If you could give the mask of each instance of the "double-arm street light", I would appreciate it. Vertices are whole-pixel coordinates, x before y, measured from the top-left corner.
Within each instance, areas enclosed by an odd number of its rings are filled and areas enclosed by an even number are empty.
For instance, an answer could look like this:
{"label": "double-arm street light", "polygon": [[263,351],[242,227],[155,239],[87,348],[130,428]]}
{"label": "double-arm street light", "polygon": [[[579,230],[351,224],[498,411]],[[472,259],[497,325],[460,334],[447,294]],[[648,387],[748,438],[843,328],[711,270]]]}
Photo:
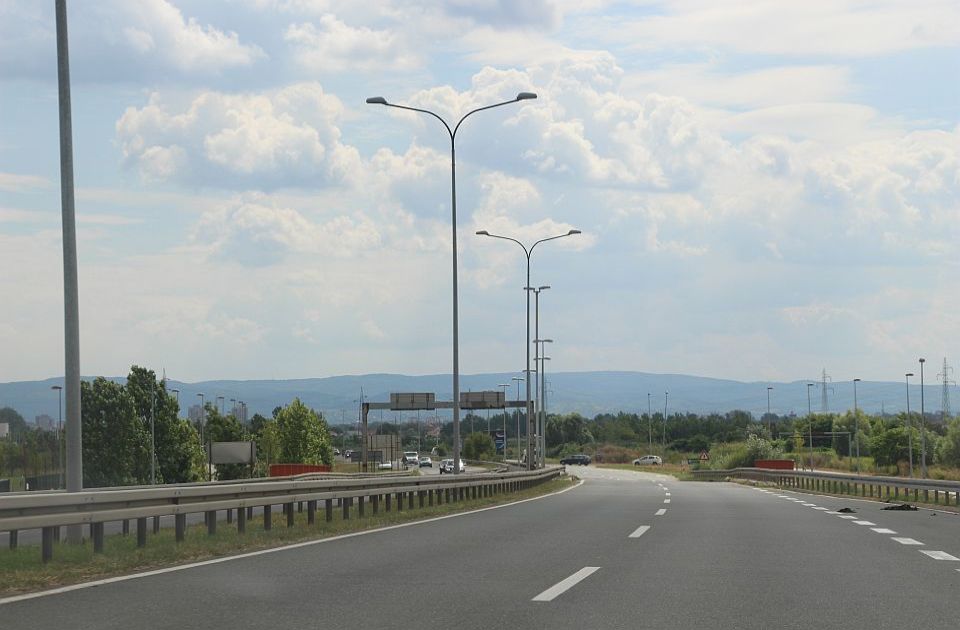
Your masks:
{"label": "double-arm street light", "polygon": [[514,99],[474,109],[463,116],[452,129],[445,119],[434,112],[425,109],[390,103],[382,96],[370,97],[366,99],[366,104],[374,104],[422,113],[432,116],[441,122],[448,133],[450,140],[451,162],[451,206],[452,228],[452,263],[453,323],[453,426],[454,475],[460,472],[460,428],[459,424],[460,414],[458,308],[458,285],[456,195],[456,151],[455,138],[461,124],[470,116],[478,112],[526,100],[537,99],[537,94],[529,92],[521,92]]}
{"label": "double-arm street light", "polygon": [[[517,461],[519,466],[520,454],[520,414],[518,408],[516,414],[516,424],[517,456]],[[520,388],[520,383],[526,380],[522,377],[512,377],[512,381],[516,382],[517,388],[517,395],[516,399],[519,400],[520,396],[519,390]],[[529,390],[529,380],[528,382],[528,392]]]}
{"label": "double-arm street light", "polygon": [[[526,401],[528,429],[527,434],[528,452],[532,452],[532,437],[530,426],[533,421],[531,413],[531,407],[530,360],[530,294],[531,290],[530,275],[530,263],[532,254],[536,246],[541,243],[566,237],[580,234],[581,230],[571,229],[567,233],[546,238],[535,241],[529,248],[517,239],[507,236],[492,234],[486,230],[476,231],[477,235],[500,239],[514,242],[522,248],[526,257],[526,282],[525,286],[526,300],[526,374],[527,378],[526,395]],[[533,469],[531,458],[527,457],[527,469]]]}
{"label": "double-arm street light", "polygon": [[813,471],[814,466],[813,463],[813,453],[812,430],[812,418],[811,395],[811,388],[816,384],[812,383],[806,383],[807,390],[808,406],[808,425],[809,447],[810,470]]}
{"label": "double-arm street light", "polygon": [[854,404],[855,424],[854,433],[854,437],[856,441],[857,471],[859,475],[860,472],[860,460],[859,437],[858,407],[857,400],[857,383],[862,380],[859,378],[853,378]]}

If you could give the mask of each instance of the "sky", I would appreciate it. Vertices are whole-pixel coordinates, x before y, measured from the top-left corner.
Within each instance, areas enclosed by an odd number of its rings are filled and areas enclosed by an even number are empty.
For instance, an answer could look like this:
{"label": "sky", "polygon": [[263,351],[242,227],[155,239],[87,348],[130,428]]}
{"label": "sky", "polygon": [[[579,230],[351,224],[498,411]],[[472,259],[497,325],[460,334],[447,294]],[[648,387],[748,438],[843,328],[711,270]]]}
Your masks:
{"label": "sky", "polygon": [[[452,347],[450,142],[440,122],[428,116],[364,103],[368,96],[435,111],[452,123],[472,109],[534,91],[539,97],[470,116],[457,133],[457,203],[460,297],[460,369],[464,374],[524,369],[525,257],[514,243],[475,236],[480,229],[530,242],[579,228],[583,234],[539,245],[532,256],[531,283],[552,286],[540,295],[540,336],[552,338],[551,371],[633,370],[750,380],[847,379],[899,380],[924,355],[934,365],[960,354],[960,280],[956,247],[960,233],[960,7],[956,0],[904,1],[530,0],[366,0],[73,0],[68,2],[78,234],[82,374],[123,375],[136,363],[181,380],[312,377],[387,372],[422,374],[450,372]],[[0,382],[46,378],[63,373],[63,311],[54,1],[0,0]]]}

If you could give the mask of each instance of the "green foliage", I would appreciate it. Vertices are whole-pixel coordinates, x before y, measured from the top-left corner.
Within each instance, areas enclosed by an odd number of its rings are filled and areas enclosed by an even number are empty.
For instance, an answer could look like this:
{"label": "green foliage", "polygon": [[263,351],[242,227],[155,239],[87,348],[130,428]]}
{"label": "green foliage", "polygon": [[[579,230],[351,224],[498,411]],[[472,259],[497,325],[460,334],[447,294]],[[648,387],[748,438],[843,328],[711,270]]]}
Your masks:
{"label": "green foliage", "polygon": [[783,457],[783,452],[769,440],[756,436],[751,436],[745,443],[724,457],[718,463],[720,468],[752,467],[757,460],[770,459],[778,459]]}
{"label": "green foliage", "polygon": [[495,456],[495,445],[493,439],[486,433],[476,432],[469,435],[464,442],[463,454],[466,459],[475,460],[492,460]]}
{"label": "green foliage", "polygon": [[[871,453],[877,466],[895,465],[900,461],[908,460],[909,455],[909,443],[910,435],[905,427],[899,422],[895,424],[888,424],[882,421],[878,421],[873,428],[873,434],[869,441]],[[915,445],[919,443],[916,429],[912,429]]]}
{"label": "green foliage", "polygon": [[956,418],[948,423],[945,436],[937,440],[935,455],[938,463],[951,467],[960,467],[960,418]]}
{"label": "green foliage", "polygon": [[[244,428],[234,415],[221,415],[214,404],[206,403],[206,412],[205,439],[209,442],[228,442],[243,441],[247,439]],[[243,464],[216,464],[216,479],[221,480],[248,478],[251,473],[250,467]]]}
{"label": "green foliage", "polygon": [[22,416],[17,411],[10,407],[4,407],[0,409],[0,423],[5,423],[9,424],[10,436],[16,439],[31,430]]}
{"label": "green foliage", "polygon": [[587,420],[578,413],[573,413],[549,417],[545,429],[546,444],[548,448],[570,443],[585,444],[593,441],[593,437],[587,427]]}
{"label": "green foliage", "polygon": [[276,414],[276,422],[279,440],[279,459],[284,463],[333,464],[333,451],[328,427],[326,421],[296,398]]}
{"label": "green foliage", "polygon": [[148,483],[149,479],[150,436],[141,419],[137,417],[134,400],[123,386],[98,376],[93,382],[81,382],[81,408],[83,440],[83,467],[85,488]]}

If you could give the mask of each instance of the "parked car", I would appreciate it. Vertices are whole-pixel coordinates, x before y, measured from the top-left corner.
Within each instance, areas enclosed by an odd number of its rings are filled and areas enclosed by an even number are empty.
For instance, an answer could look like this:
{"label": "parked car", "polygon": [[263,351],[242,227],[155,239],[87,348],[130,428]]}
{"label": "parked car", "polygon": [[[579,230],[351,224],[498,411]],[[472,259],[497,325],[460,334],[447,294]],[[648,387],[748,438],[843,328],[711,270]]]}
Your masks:
{"label": "parked car", "polygon": [[378,469],[383,470],[391,470],[393,467],[392,462],[386,461],[388,462],[382,462],[378,464]]}
{"label": "parked car", "polygon": [[335,447],[333,450],[334,457],[335,456],[339,456],[341,455],[341,451],[337,448]]}
{"label": "parked car", "polygon": [[417,465],[419,461],[419,454],[413,450],[408,452],[404,452],[403,459],[403,463],[407,465]]}
{"label": "parked car", "polygon": [[634,459],[632,463],[634,466],[638,466],[653,465],[657,466],[662,465],[662,458],[658,456],[652,455],[647,455]]}
{"label": "parked car", "polygon": [[[454,459],[445,459],[441,461],[440,468],[440,475],[445,473],[450,474],[454,472]],[[462,459],[460,461],[459,471],[462,473],[465,472],[465,465]]]}
{"label": "parked car", "polygon": [[345,449],[343,453],[343,457],[347,459],[350,459],[352,455],[353,451],[350,449]]}
{"label": "parked car", "polygon": [[432,468],[432,459],[428,456],[424,456],[419,459],[419,467],[428,467]]}
{"label": "parked car", "polygon": [[560,460],[560,464],[565,465],[588,465],[591,463],[591,459],[588,455],[582,454],[576,454],[564,458]]}

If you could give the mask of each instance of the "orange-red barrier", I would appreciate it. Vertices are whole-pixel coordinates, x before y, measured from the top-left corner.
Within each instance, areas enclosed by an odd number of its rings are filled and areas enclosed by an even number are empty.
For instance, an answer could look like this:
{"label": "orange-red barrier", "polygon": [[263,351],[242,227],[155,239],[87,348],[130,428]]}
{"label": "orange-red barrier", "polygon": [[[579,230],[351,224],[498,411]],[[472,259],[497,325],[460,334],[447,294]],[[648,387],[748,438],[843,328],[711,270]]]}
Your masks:
{"label": "orange-red barrier", "polygon": [[783,459],[773,459],[769,460],[755,460],[754,467],[759,468],[781,470],[793,470],[795,467],[795,463],[793,460]]}
{"label": "orange-red barrier", "polygon": [[328,465],[298,464],[270,464],[269,476],[273,477],[290,476],[308,473],[327,472],[332,472],[332,467]]}

